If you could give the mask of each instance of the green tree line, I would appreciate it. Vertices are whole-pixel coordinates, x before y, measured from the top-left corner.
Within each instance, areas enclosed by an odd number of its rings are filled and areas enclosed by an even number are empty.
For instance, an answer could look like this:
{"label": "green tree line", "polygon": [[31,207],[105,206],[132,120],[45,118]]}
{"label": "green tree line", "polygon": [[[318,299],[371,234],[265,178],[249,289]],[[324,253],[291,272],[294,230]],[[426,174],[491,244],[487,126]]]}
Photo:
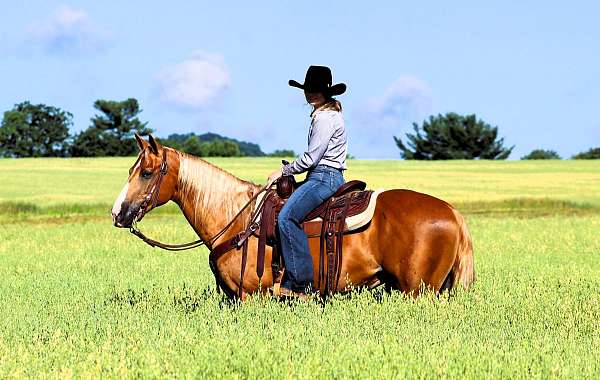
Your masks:
{"label": "green tree line", "polygon": [[[137,100],[132,97],[123,101],[105,100],[94,101],[94,107],[97,112],[90,120],[90,125],[86,130],[70,135],[69,130],[73,125],[73,115],[59,108],[40,104],[33,104],[26,101],[15,105],[12,109],[5,112],[0,127],[0,157],[87,157],[110,156],[129,156],[138,154],[134,134],[146,135],[153,132],[138,116],[142,111]],[[241,141],[211,133],[199,135],[190,133],[186,134],[173,134],[162,140],[164,144],[197,156],[255,156],[280,155],[282,151],[294,157],[294,152],[289,150],[277,150],[271,154],[265,154],[258,144]]]}
{"label": "green tree line", "polygon": [[[138,154],[133,134],[147,135],[153,131],[138,116],[142,111],[136,99],[130,98],[122,101],[98,100],[93,103],[97,112],[90,120],[89,128],[72,135],[68,132],[73,125],[73,114],[59,108],[42,104],[33,104],[26,101],[15,105],[12,109],[5,112],[0,127],[0,157],[69,157],[128,156]],[[489,159],[496,160],[507,159],[515,146],[505,147],[503,138],[499,137],[498,127],[494,127],[473,115],[464,116],[452,112],[442,115],[431,116],[421,124],[413,123],[413,133],[406,133],[405,138],[393,137],[402,158],[409,160]],[[294,157],[296,152],[282,148],[266,155],[258,144],[242,141],[212,133],[197,134],[193,133],[181,134],[175,133],[162,140],[163,144],[200,157],[221,156],[230,157],[253,156]],[[521,159],[561,159],[553,150],[535,149]],[[571,157],[575,159],[600,159],[600,148],[592,148]]]}
{"label": "green tree line", "polygon": [[[408,160],[439,160],[462,159],[478,159],[501,160],[508,158],[515,146],[505,147],[503,138],[499,137],[498,127],[494,127],[473,115],[464,116],[454,113],[448,113],[444,115],[431,116],[421,124],[413,123],[413,133],[406,133],[405,139],[394,137],[396,144],[400,150],[401,157]],[[520,159],[562,159],[559,155],[553,150],[536,149]],[[571,157],[575,159],[600,159],[600,148],[592,148],[588,151],[579,153]]]}

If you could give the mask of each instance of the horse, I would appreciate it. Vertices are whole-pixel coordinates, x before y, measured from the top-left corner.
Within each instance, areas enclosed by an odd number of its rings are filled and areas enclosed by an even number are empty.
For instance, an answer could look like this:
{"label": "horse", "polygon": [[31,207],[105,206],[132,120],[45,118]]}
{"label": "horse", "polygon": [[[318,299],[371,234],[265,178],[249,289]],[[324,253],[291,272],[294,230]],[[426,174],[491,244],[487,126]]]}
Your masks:
{"label": "horse", "polygon": [[[340,278],[335,292],[343,292],[351,288],[374,288],[383,284],[388,289],[396,289],[416,297],[425,288],[436,292],[453,291],[459,287],[469,288],[475,279],[472,239],[463,216],[448,203],[429,195],[405,189],[391,189],[379,194],[372,219],[364,228],[344,234]],[[170,201],[176,203],[191,226],[209,251],[245,228],[251,219],[252,211],[248,206],[263,188],[259,185],[243,180],[200,158],[162,145],[151,134],[147,141],[136,134],[135,138],[140,151],[136,161],[129,171],[128,180],[115,201],[111,212],[114,226],[121,228],[130,228],[150,211]],[[247,266],[242,267],[241,250],[233,250],[219,258],[213,271],[220,279],[220,285],[228,296],[244,299],[250,294],[266,292],[275,284],[270,264],[265,266],[263,276],[259,278],[256,271],[258,238],[250,235],[247,248]],[[319,263],[319,237],[310,237],[309,246],[315,269]],[[271,248],[267,246],[265,262],[271,262]],[[322,294],[325,289],[314,289]]]}

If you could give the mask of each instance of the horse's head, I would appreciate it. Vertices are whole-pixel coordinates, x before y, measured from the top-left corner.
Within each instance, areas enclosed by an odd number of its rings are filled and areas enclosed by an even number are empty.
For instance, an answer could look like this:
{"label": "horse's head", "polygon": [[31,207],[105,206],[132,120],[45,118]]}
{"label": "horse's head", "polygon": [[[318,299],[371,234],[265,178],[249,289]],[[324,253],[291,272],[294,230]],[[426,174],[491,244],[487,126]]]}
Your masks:
{"label": "horse's head", "polygon": [[112,209],[112,217],[115,227],[126,228],[130,227],[133,223],[142,219],[144,215],[152,209],[169,201],[172,197],[175,191],[177,180],[179,163],[175,151],[161,146],[150,134],[148,142],[136,134],[135,136],[140,152],[136,161],[129,171],[129,178],[115,202]]}

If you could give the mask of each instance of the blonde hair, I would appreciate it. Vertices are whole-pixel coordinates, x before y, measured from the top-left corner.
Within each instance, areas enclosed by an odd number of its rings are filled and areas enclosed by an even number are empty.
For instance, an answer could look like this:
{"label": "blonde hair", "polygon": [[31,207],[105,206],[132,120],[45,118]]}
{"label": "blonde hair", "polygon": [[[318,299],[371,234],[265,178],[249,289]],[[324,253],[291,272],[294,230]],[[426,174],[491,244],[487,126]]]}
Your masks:
{"label": "blonde hair", "polygon": [[342,106],[341,102],[334,98],[329,98],[324,104],[317,108],[314,108],[310,116],[312,117],[315,113],[315,112],[319,111],[334,110],[332,111],[342,112]]}

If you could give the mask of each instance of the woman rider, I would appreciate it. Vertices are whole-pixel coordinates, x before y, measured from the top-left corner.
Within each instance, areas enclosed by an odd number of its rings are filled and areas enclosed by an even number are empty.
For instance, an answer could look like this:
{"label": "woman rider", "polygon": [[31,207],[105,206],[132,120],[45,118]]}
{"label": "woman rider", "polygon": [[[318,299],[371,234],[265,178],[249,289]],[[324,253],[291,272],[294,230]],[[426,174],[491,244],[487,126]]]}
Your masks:
{"label": "woman rider", "polygon": [[301,84],[294,80],[289,80],[289,85],[304,90],[306,101],[314,107],[311,113],[311,122],[308,134],[308,149],[294,161],[271,174],[268,179],[269,186],[283,175],[293,175],[307,172],[306,181],[292,193],[279,214],[278,219],[279,232],[285,267],[285,271],[280,287],[280,295],[285,296],[293,296],[304,297],[313,287],[314,274],[312,260],[309,250],[308,239],[300,224],[308,213],[332,195],[344,183],[343,172],[346,168],[347,138],[343,120],[341,103],[332,96],[344,94],[347,85],[341,83],[332,86],[332,75],[329,67],[319,66],[310,66],[307,71],[304,83]]}

